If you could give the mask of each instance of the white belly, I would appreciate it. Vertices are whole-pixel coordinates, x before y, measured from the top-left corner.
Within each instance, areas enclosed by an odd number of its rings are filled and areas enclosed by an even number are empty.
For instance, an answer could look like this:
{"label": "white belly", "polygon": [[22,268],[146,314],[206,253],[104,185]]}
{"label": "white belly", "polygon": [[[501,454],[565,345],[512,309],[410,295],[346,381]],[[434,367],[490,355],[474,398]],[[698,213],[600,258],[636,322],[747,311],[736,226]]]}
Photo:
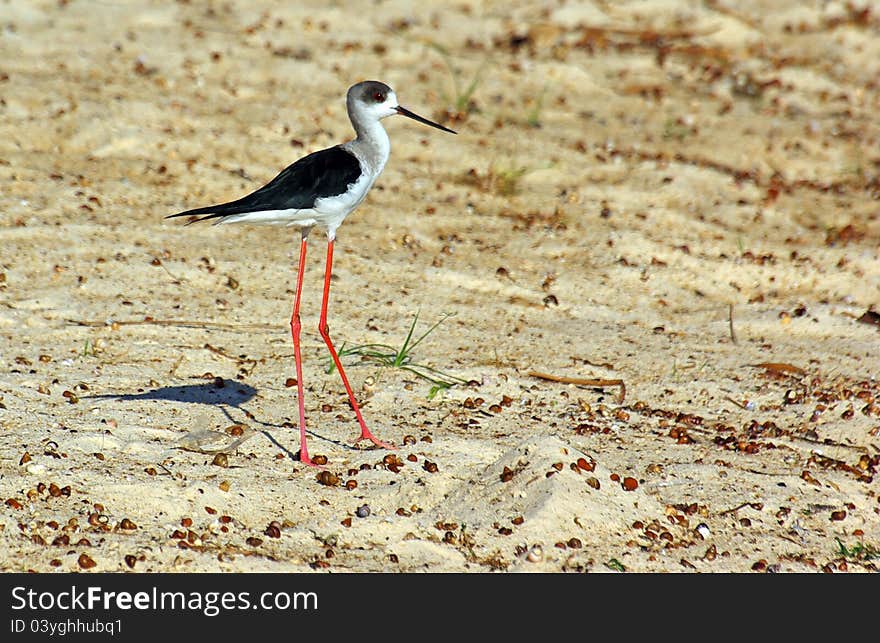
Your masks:
{"label": "white belly", "polygon": [[343,221],[364,199],[375,181],[375,176],[364,171],[356,182],[351,184],[344,194],[316,199],[313,207],[304,209],[271,210],[230,215],[219,220],[217,224],[227,224],[242,223],[264,225],[293,226],[304,228],[316,226],[326,229],[329,237],[333,240],[336,231]]}

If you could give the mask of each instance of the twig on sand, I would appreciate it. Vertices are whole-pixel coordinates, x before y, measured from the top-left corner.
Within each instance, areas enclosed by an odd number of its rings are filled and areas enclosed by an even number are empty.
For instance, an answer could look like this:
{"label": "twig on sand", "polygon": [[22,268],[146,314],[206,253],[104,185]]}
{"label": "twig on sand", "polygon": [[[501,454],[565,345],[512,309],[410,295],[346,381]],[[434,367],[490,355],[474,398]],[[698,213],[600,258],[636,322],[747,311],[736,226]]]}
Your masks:
{"label": "twig on sand", "polygon": [[165,266],[164,262],[157,263],[173,280],[175,285],[179,285],[185,281],[185,279],[174,274]]}
{"label": "twig on sand", "polygon": [[762,368],[772,373],[779,374],[783,374],[793,376],[802,376],[806,374],[805,370],[799,367],[787,363],[767,362],[760,363],[747,365],[756,368]]}
{"label": "twig on sand", "polygon": [[729,303],[729,331],[731,340],[734,345],[738,345],[738,339],[737,339],[734,327],[734,307],[733,303]]}
{"label": "twig on sand", "polygon": [[258,433],[245,425],[237,425],[242,427],[242,434],[236,439],[230,441],[231,436],[224,432],[207,429],[190,431],[176,441],[174,448],[205,454],[231,453],[247,440]]}
{"label": "twig on sand", "polygon": [[174,376],[178,368],[183,361],[185,356],[182,352],[175,361],[172,367],[169,372],[169,376]]}
{"label": "twig on sand", "polygon": [[249,369],[242,367],[242,372],[246,375],[250,375],[256,367],[258,360],[252,358],[242,357],[238,357],[230,354],[220,348],[215,347],[210,344],[206,343],[203,348],[213,353],[230,360],[235,361],[238,365],[251,364]]}
{"label": "twig on sand", "polygon": [[612,386],[620,386],[620,393],[618,399],[618,403],[623,403],[626,393],[625,382],[621,379],[582,378],[578,378],[567,376],[561,376],[530,370],[527,374],[528,376],[555,382],[571,384],[582,386],[597,387],[602,388]]}
{"label": "twig on sand", "polygon": [[753,502],[744,502],[736,506],[719,512],[720,516],[726,515],[731,513],[735,513],[744,508],[749,507],[758,511],[760,511],[763,507],[763,503]]}
{"label": "twig on sand", "polygon": [[74,325],[90,327],[97,327],[137,325],[176,326],[188,327],[211,328],[227,330],[276,330],[278,325],[270,324],[229,324],[217,322],[209,322],[198,320],[163,320],[148,317],[140,320],[83,320],[67,319],[66,322]]}
{"label": "twig on sand", "polygon": [[750,411],[754,409],[754,405],[750,405],[748,401],[744,403],[736,400],[730,396],[725,396],[724,399],[730,402],[741,409]]}

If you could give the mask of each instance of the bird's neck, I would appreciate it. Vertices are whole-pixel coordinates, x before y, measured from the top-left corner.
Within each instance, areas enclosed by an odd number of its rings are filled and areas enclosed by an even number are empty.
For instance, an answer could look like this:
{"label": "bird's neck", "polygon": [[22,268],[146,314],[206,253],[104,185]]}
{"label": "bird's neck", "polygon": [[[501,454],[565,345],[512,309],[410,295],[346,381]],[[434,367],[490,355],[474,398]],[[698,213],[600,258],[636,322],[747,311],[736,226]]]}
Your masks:
{"label": "bird's neck", "polygon": [[366,124],[359,124],[355,127],[357,138],[349,144],[356,150],[358,154],[370,167],[376,176],[384,169],[390,154],[390,140],[386,131],[379,121],[373,121]]}

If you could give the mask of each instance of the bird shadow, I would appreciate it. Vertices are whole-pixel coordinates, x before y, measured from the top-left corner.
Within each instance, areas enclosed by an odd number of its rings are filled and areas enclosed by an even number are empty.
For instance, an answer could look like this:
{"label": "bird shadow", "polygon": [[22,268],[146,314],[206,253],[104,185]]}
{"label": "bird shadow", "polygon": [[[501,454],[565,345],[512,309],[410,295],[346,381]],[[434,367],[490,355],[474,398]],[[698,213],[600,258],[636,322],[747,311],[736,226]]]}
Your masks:
{"label": "bird shadow", "polygon": [[91,395],[81,397],[93,399],[113,399],[121,401],[136,401],[159,400],[198,404],[215,405],[222,404],[237,408],[249,401],[256,396],[257,390],[251,386],[239,383],[232,385],[223,384],[219,386],[213,382],[209,384],[195,384],[176,386],[165,386],[150,390],[140,390],[136,393],[114,393]]}
{"label": "bird shadow", "polygon": [[[83,399],[102,399],[126,402],[159,400],[192,404],[201,404],[219,408],[225,417],[232,423],[244,423],[234,417],[228,407],[236,409],[244,414],[246,419],[262,426],[258,431],[290,459],[299,462],[299,451],[293,451],[279,442],[270,431],[274,429],[297,430],[297,426],[287,421],[280,423],[265,422],[241,406],[257,396],[257,389],[249,385],[238,382],[227,382],[223,380],[216,380],[210,383],[173,386],[165,386],[150,390],[140,390],[136,393],[111,393],[79,396]],[[357,447],[343,441],[325,436],[307,428],[307,433],[314,437],[348,449],[359,450]]]}

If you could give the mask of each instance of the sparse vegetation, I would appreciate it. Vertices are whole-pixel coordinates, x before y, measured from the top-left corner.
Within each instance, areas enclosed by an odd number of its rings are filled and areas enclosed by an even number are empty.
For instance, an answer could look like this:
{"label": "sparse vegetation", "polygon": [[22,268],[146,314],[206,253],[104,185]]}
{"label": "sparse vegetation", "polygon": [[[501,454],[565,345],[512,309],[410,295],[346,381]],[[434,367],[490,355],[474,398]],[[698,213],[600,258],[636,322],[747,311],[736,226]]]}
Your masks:
{"label": "sparse vegetation", "polygon": [[[398,349],[386,344],[376,343],[357,345],[349,347],[343,345],[339,351],[339,357],[358,356],[364,361],[370,362],[388,368],[398,368],[411,372],[420,378],[428,381],[431,385],[428,395],[428,399],[432,399],[439,393],[448,389],[457,384],[465,384],[466,380],[450,375],[432,367],[413,362],[412,351],[444,321],[454,314],[448,313],[417,338],[413,339],[414,332],[420,315],[416,313],[405,339]],[[335,368],[331,360],[326,371],[331,374]]]}
{"label": "sparse vegetation", "polygon": [[79,357],[85,358],[88,357],[97,357],[98,355],[99,347],[97,342],[93,342],[89,339],[86,339]]}
{"label": "sparse vegetation", "polygon": [[880,549],[869,544],[858,542],[848,548],[838,537],[837,539],[838,549],[837,553],[841,556],[856,561],[863,562],[871,560],[880,559]]}
{"label": "sparse vegetation", "polygon": [[486,192],[491,192],[501,196],[512,196],[518,192],[520,179],[530,171],[528,167],[512,165],[497,165],[493,163],[483,175],[475,169],[468,170],[463,181],[467,184],[473,185]]}
{"label": "sparse vegetation", "polygon": [[691,129],[683,123],[682,123],[680,119],[670,118],[665,121],[662,137],[666,140],[674,139],[682,142],[691,132]]}
{"label": "sparse vegetation", "polygon": [[543,107],[544,100],[546,93],[548,87],[544,86],[541,92],[536,99],[527,117],[527,123],[531,126],[537,128],[541,126],[540,119],[540,114]]}
{"label": "sparse vegetation", "polygon": [[487,64],[487,60],[483,62],[467,85],[463,86],[458,69],[453,65],[451,52],[443,46],[433,41],[428,41],[426,46],[439,53],[450,75],[452,81],[454,96],[443,95],[444,100],[453,105],[453,110],[449,115],[457,120],[462,120],[469,114],[477,111],[477,107],[473,97],[481,81],[482,74]]}

